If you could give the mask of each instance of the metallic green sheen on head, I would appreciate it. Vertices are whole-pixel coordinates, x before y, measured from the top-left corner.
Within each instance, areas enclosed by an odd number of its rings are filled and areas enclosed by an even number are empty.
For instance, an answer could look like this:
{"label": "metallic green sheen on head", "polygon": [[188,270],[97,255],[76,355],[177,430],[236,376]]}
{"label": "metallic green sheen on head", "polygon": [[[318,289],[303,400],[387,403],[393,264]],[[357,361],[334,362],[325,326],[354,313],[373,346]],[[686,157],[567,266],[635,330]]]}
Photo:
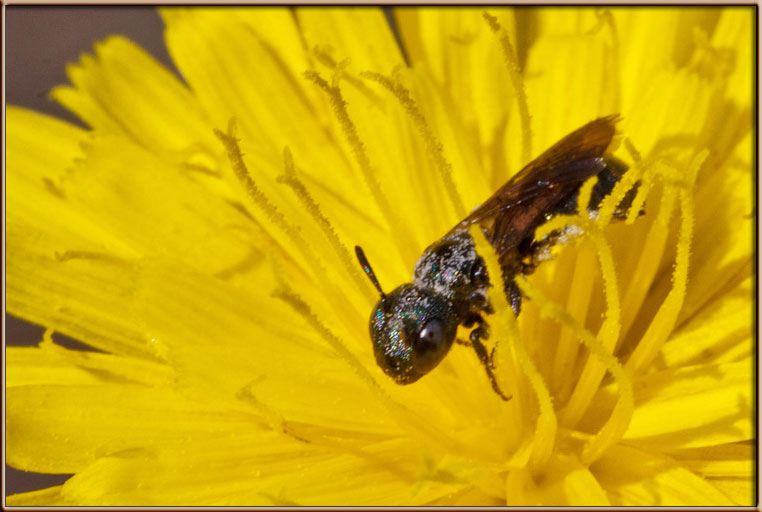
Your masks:
{"label": "metallic green sheen on head", "polygon": [[445,297],[429,288],[425,288],[411,284],[404,284],[379,301],[373,310],[370,321],[370,332],[376,359],[380,367],[399,384],[408,384],[416,381],[435,367],[448,352],[456,336],[458,321],[452,303]]}

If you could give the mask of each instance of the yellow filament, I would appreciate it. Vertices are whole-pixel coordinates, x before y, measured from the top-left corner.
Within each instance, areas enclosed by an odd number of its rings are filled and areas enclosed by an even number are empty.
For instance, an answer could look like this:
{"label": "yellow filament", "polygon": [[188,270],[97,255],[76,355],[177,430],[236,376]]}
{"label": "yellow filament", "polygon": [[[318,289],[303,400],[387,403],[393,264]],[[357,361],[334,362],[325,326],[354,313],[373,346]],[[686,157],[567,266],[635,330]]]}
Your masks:
{"label": "yellow filament", "polygon": [[540,309],[541,316],[553,319],[564,324],[579,339],[613,376],[618,386],[620,396],[610,418],[598,433],[590,439],[583,450],[582,457],[583,463],[588,464],[596,459],[610,446],[617,442],[626,430],[634,409],[634,398],[631,379],[623,367],[610,351],[576,320],[559,306],[546,297],[525,278],[519,275],[516,280],[522,291],[535,302]]}
{"label": "yellow filament", "polygon": [[[611,249],[597,225],[591,222],[587,227],[587,232],[595,246],[598,254],[601,270],[607,307],[606,317],[598,332],[597,341],[609,354],[613,353],[618,340],[621,327],[620,316],[620,301],[615,270]],[[577,423],[589,406],[605,372],[605,367],[597,360],[588,359],[584,369],[570,398],[562,414],[563,424],[571,428]]]}
{"label": "yellow filament", "polygon": [[237,262],[230,265],[215,273],[215,277],[225,280],[230,278],[237,274],[241,274],[254,267],[254,265],[260,260],[260,254],[257,248],[251,246],[245,256]]}
{"label": "yellow filament", "polygon": [[672,288],[663,302],[645,334],[633,353],[627,363],[627,369],[632,373],[642,370],[654,359],[674,327],[684,300],[686,291],[689,266],[690,248],[694,224],[694,207],[692,195],[692,186],[699,168],[709,154],[708,150],[704,150],[693,158],[688,167],[686,179],[690,186],[679,188],[681,222],[677,245],[677,253],[672,278]]}
{"label": "yellow filament", "polygon": [[333,71],[341,71],[341,78],[354,87],[377,106],[382,109],[384,104],[381,98],[362,81],[362,80],[346,70],[345,65],[337,63],[329,53],[326,48],[316,46],[313,50],[316,60],[324,65]]}
{"label": "yellow filament", "polygon": [[[293,242],[306,258],[306,261],[312,262],[317,266],[315,259],[306,242],[295,227],[288,222],[285,217],[258,187],[252,178],[243,160],[243,156],[235,135],[236,130],[234,120],[231,119],[228,128],[228,134],[215,129],[214,132],[224,146],[233,171],[245,191],[247,196],[255,206],[261,209],[273,223],[281,229]],[[317,271],[319,276],[326,274]]]}
{"label": "yellow filament", "polygon": [[635,184],[641,176],[642,170],[642,166],[635,166],[629,169],[615,186],[609,195],[604,198],[599,209],[599,217],[601,225],[609,224],[617,207],[621,202],[627,193]]}
{"label": "yellow filament", "polygon": [[400,237],[399,243],[393,244],[401,253],[405,260],[413,260],[418,256],[414,252],[415,244],[409,228],[409,223],[404,223],[390,205],[383,193],[380,185],[372,168],[364,146],[360,139],[355,126],[348,114],[345,102],[338,86],[330,84],[313,71],[307,71],[304,75],[325,92],[333,108],[334,113],[352,150],[354,156],[360,168],[367,185],[376,203],[385,217],[391,230],[395,235]]}
{"label": "yellow filament", "polygon": [[[653,179],[648,179],[641,183],[635,197],[629,210],[626,220],[626,224],[632,224],[636,220],[644,206],[645,200],[653,185]],[[650,165],[645,165],[639,152],[629,138],[625,138],[623,144],[625,148],[630,154],[634,164],[629,171],[637,171],[639,176],[647,176],[650,169]]]}
{"label": "yellow filament", "polygon": [[[537,398],[539,406],[539,411],[529,464],[536,471],[540,471],[548,461],[552,454],[557,431],[557,420],[553,408],[550,393],[541,375],[526,349],[519,333],[516,321],[511,311],[500,283],[495,282],[489,294],[493,306],[497,312],[496,317],[502,319],[508,334],[511,346],[515,354],[517,364],[524,372]],[[478,254],[484,258],[490,276],[502,276],[500,266],[493,247],[489,243],[481,229],[476,226],[472,226],[469,231],[475,242]]]}
{"label": "yellow filament", "polygon": [[271,429],[303,442],[309,442],[313,441],[303,436],[305,434],[296,434],[293,428],[285,418],[280,414],[260,401],[254,394],[251,388],[256,384],[250,382],[235,395],[238,399],[252,406],[261,416],[264,421]]}
{"label": "yellow filament", "polygon": [[280,283],[278,288],[272,292],[272,296],[284,302],[307,321],[310,326],[324,339],[355,372],[370,388],[377,388],[378,385],[365,368],[338,337],[331,332],[328,328],[324,326],[313,312],[308,304],[283,281],[279,278]]}
{"label": "yellow filament", "polygon": [[644,207],[646,198],[651,190],[653,183],[653,179],[649,179],[641,183],[632,202],[626,218],[625,223],[629,225],[634,223],[639,216]]}
{"label": "yellow filament", "polygon": [[[349,275],[353,277],[360,290],[365,290],[370,296],[375,293],[369,281],[361,277],[356,265],[352,265],[352,258],[333,230],[331,223],[321,212],[319,206],[314,200],[302,182],[298,179],[290,151],[287,147],[284,151],[284,158],[285,172],[276,180],[288,185],[293,189],[304,206],[323,231],[329,242],[333,246]],[[306,243],[297,247],[306,260],[311,262],[316,280],[326,295],[334,298],[338,310],[346,312],[354,311],[361,314],[358,308],[358,302],[349,300],[349,294],[339,288],[335,283],[344,283],[341,279],[331,279],[327,270],[314,251],[310,251]],[[355,326],[352,320],[352,315],[342,314],[338,319],[352,331]],[[273,272],[276,277],[282,275],[282,271],[275,267]],[[277,261],[271,258],[271,264],[277,267]],[[335,272],[335,267],[331,264],[330,271]]]}
{"label": "yellow filament", "polygon": [[577,215],[581,217],[588,217],[587,207],[591,198],[593,188],[597,182],[597,176],[593,176],[584,182],[579,191],[577,202]]}
{"label": "yellow filament", "polygon": [[555,231],[559,231],[569,225],[584,223],[585,218],[580,218],[575,215],[559,215],[552,218],[540,226],[536,229],[534,238],[537,240],[541,240],[541,239]]}
{"label": "yellow filament", "polygon": [[622,321],[624,334],[628,332],[638,313],[659,266],[666,244],[669,231],[669,222],[674,206],[676,193],[673,187],[665,187],[662,194],[660,207],[654,222],[651,226],[645,240],[645,244],[640,252],[639,259],[632,274],[633,278],[629,280],[623,299],[623,316]]}
{"label": "yellow filament", "polygon": [[415,101],[410,96],[410,92],[397,80],[393,80],[379,73],[371,72],[365,72],[360,75],[374,80],[393,93],[415,125],[422,137],[426,146],[428,155],[439,171],[450,199],[458,218],[465,218],[467,213],[452,177],[452,166],[445,157],[442,144],[431,131],[426,120]]}
{"label": "yellow filament", "polygon": [[516,95],[522,129],[522,160],[524,164],[529,162],[532,154],[531,147],[531,135],[530,118],[527,98],[519,63],[507,33],[502,27],[496,17],[484,12],[483,16],[491,29],[496,35],[501,45],[505,61]]}
{"label": "yellow filament", "polygon": [[295,229],[287,223],[284,215],[269,201],[267,197],[258,187],[252,178],[244,162],[236,136],[236,128],[234,120],[231,118],[228,128],[228,133],[224,133],[219,130],[215,129],[214,132],[225,148],[230,163],[236,177],[239,181],[247,195],[254,205],[263,210],[270,220],[288,233],[296,235]]}
{"label": "yellow filament", "polygon": [[[580,248],[576,258],[572,279],[568,292],[566,309],[572,317],[581,318],[588,310],[594,286],[596,269],[595,265],[590,265],[590,247],[584,243]],[[559,401],[567,399],[574,381],[568,378],[576,358],[579,344],[575,338],[573,332],[568,329],[562,329],[554,356],[553,373],[555,380],[554,387],[557,391],[557,397]]]}
{"label": "yellow filament", "polygon": [[319,227],[336,253],[346,272],[355,282],[359,289],[367,289],[369,294],[376,293],[372,289],[368,280],[361,275],[346,246],[342,243],[329,220],[322,212],[319,205],[313,198],[301,180],[297,176],[290,150],[287,147],[284,151],[285,174],[278,177],[276,181],[286,184],[293,190],[308,213]]}

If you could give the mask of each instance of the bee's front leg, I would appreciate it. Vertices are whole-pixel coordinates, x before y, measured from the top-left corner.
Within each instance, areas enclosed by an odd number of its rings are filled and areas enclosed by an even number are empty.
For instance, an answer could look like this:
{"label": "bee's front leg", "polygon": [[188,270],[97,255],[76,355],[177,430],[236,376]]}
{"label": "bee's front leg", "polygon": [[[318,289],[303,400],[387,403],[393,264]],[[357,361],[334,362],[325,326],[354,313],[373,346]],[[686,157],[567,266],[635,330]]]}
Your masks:
{"label": "bee's front leg", "polygon": [[489,326],[485,320],[480,316],[469,319],[472,325],[477,322],[477,327],[471,331],[470,336],[471,343],[480,361],[483,365],[494,391],[504,400],[507,401],[511,399],[511,396],[507,396],[502,392],[492,371],[493,365],[492,356],[488,354],[486,349],[481,340],[485,340],[489,338]]}

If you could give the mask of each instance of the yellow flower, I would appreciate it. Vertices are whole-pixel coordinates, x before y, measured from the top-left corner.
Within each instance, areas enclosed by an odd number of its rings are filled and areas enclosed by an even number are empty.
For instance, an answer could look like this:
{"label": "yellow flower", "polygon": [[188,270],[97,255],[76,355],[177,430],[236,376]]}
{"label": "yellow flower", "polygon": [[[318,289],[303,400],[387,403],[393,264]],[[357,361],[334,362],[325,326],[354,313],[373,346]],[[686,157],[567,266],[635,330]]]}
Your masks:
{"label": "yellow flower", "polygon": [[[88,131],[18,108],[7,108],[7,311],[49,329],[38,348],[7,348],[7,462],[22,471],[74,474],[64,485],[9,497],[8,504],[131,505],[517,505],[751,505],[753,498],[753,251],[752,8],[664,9],[488,9],[399,9],[395,12],[404,54],[378,9],[166,9],[162,10],[168,47],[184,83],[127,40],[113,36],[67,70],[73,85],[56,89],[52,96],[90,125]],[[368,317],[377,297],[348,248],[362,245],[386,290],[409,280],[417,256],[532,158],[584,122],[619,112],[621,137],[614,152],[631,166],[624,180],[639,178],[644,215],[609,224],[613,198],[595,221],[582,217],[551,222],[579,222],[587,235],[555,249],[556,257],[519,284],[527,298],[517,320],[495,286],[489,294],[497,311],[490,319],[497,382],[514,397],[505,403],[492,390],[474,351],[456,344],[440,366],[414,385],[397,386],[376,366],[368,337]],[[54,331],[79,339],[98,351],[70,351],[53,342]],[[480,235],[475,237],[492,276],[499,275],[494,254]]]}

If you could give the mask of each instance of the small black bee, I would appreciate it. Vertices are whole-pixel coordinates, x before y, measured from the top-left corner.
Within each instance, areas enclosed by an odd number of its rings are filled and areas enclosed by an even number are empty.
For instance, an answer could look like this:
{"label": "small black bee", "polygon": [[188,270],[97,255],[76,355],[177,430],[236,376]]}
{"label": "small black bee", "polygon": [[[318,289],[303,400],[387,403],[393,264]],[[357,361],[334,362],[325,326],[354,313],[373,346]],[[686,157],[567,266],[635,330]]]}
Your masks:
{"label": "small black bee", "polygon": [[[458,326],[475,327],[470,334],[470,341],[485,369],[495,392],[505,400],[509,400],[500,390],[492,372],[492,360],[481,340],[489,338],[489,326],[484,317],[494,313],[486,293],[491,283],[484,261],[476,252],[474,241],[468,231],[470,225],[478,223],[496,252],[501,266],[504,290],[515,314],[520,312],[522,297],[514,276],[531,274],[550,248],[564,233],[555,232],[539,240],[533,238],[536,228],[556,215],[575,213],[580,186],[594,174],[598,177],[587,210],[595,215],[601,202],[627,170],[627,165],[605,152],[613,139],[618,116],[614,115],[595,120],[569,134],[526,166],[465,219],[452,228],[444,237],[427,248],[415,265],[413,283],[403,284],[387,295],[382,290],[361,248],[355,247],[358,260],[381,296],[370,317],[370,333],[378,365],[399,384],[408,384],[416,381],[436,367],[448,352],[455,339]],[[636,193],[637,183],[617,207],[615,217],[623,218]]]}

